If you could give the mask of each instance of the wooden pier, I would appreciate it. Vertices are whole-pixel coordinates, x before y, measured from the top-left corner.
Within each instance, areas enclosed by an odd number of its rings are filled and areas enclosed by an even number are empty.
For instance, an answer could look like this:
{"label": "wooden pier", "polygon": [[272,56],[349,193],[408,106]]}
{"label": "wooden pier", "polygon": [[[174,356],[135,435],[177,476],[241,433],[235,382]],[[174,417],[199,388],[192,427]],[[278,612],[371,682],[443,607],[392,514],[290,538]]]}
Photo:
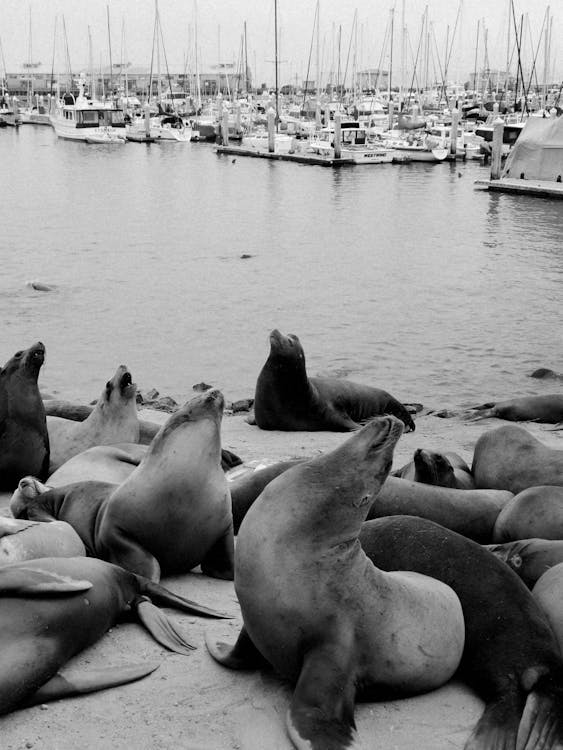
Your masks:
{"label": "wooden pier", "polygon": [[216,153],[222,155],[243,156],[274,160],[288,161],[296,163],[327,167],[340,167],[354,164],[353,159],[326,157],[316,154],[294,153],[273,153],[263,150],[251,149],[238,146],[217,146]]}
{"label": "wooden pier", "polygon": [[541,197],[549,197],[563,199],[563,183],[552,182],[537,180],[531,180],[512,178],[502,178],[498,179],[479,179],[474,182],[477,187],[483,187],[489,190],[517,194],[535,195]]}

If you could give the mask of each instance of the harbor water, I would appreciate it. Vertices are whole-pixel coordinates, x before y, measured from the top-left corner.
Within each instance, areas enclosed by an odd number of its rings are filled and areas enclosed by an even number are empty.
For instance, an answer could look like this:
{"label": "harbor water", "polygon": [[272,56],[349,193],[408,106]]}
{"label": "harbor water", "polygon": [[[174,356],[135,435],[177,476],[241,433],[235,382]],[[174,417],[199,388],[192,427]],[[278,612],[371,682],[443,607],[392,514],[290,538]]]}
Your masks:
{"label": "harbor water", "polygon": [[[309,374],[330,374],[385,388],[402,400],[436,408],[461,406],[516,395],[555,392],[562,386],[526,377],[539,366],[563,372],[561,308],[563,273],[563,205],[557,201],[476,191],[473,181],[489,174],[478,162],[386,165],[333,169],[218,155],[211,144],[183,143],[96,145],[58,140],[50,128],[25,126],[0,130],[0,162],[2,166],[0,312],[3,322],[0,350],[1,363],[39,339],[47,346],[47,358],[40,377],[41,388],[61,397],[88,401],[96,397],[120,363],[128,365],[140,389],[154,388],[181,401],[191,396],[193,384],[203,381],[221,388],[228,400],[252,396],[257,376],[269,350],[268,333],[274,328],[298,334],[304,347]],[[38,281],[53,287],[52,292],[35,291],[27,282]]]}

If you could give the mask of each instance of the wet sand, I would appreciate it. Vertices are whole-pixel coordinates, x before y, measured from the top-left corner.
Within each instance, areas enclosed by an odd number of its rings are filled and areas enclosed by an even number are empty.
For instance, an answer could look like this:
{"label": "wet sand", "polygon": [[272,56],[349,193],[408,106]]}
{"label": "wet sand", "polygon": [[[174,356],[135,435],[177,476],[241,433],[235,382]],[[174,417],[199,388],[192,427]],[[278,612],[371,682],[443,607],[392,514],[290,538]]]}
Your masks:
{"label": "wet sand", "polygon": [[[233,621],[210,620],[168,611],[197,649],[187,657],[170,653],[158,645],[137,623],[118,624],[95,645],[67,664],[64,673],[162,659],[160,669],[142,681],[118,688],[19,711],[0,719],[0,745],[3,750],[113,750],[118,747],[132,747],[147,750],[292,750],[285,730],[285,716],[293,688],[271,672],[234,672],[216,664],[206,651],[204,637],[206,630],[234,641],[240,626],[240,613],[232,583],[206,577],[197,572],[162,580],[170,589],[207,605],[233,613]],[[437,691],[410,699],[357,705],[355,715],[362,746],[399,750],[461,750],[482,711],[483,703],[466,685],[454,680]],[[298,433],[266,432],[246,423],[244,414],[224,417],[221,442],[248,463],[309,456],[334,448],[347,438],[342,433]],[[505,423],[493,418],[472,423],[459,418],[444,419],[422,414],[416,418],[416,432],[403,435],[395,452],[394,469],[409,461],[417,447],[458,452],[470,465],[475,442],[481,433]],[[548,446],[563,450],[563,432],[549,431],[544,424],[522,423],[530,432]],[[142,411],[139,418],[163,422],[168,415],[156,412]]]}

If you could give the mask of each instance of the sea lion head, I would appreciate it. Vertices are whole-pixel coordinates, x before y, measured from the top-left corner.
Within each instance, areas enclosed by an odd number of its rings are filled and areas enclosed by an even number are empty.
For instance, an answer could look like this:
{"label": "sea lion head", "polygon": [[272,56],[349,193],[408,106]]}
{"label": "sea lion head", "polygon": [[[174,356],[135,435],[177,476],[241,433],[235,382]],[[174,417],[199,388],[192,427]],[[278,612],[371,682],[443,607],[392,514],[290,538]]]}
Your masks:
{"label": "sea lion head", "polygon": [[16,373],[27,378],[37,381],[40,369],[45,360],[45,347],[43,343],[37,342],[27,349],[16,352],[0,371],[3,378],[8,378]]}
{"label": "sea lion head", "polygon": [[278,329],[274,329],[269,335],[270,349],[269,362],[278,366],[288,364],[293,367],[297,364],[305,370],[305,356],[303,348],[297,335],[293,334],[284,335]]}
{"label": "sea lion head", "polygon": [[136,396],[137,388],[135,383],[133,383],[131,373],[125,365],[120,365],[117,369],[112,379],[108,381],[101,395],[100,400],[103,404],[117,404],[121,402],[127,402]]}
{"label": "sea lion head", "polygon": [[19,483],[10,500],[10,510],[15,518],[21,518],[25,517],[26,510],[28,502],[32,501],[40,495],[49,491],[52,488],[42,483],[35,477],[29,475],[20,479]]}
{"label": "sea lion head", "polygon": [[224,406],[224,396],[218,388],[212,388],[196,396],[188,401],[168,418],[153,440],[150,447],[149,452],[155,454],[163,450],[166,445],[171,445],[173,440],[177,439],[181,440],[180,433],[184,431],[182,428],[191,426],[197,423],[202,423],[212,424],[211,434],[215,435],[215,440],[220,454],[220,427]]}
{"label": "sea lion head", "polygon": [[416,481],[437,486],[451,487],[455,486],[455,479],[453,467],[447,457],[440,453],[435,452],[422,449],[417,449],[414,454],[414,461],[416,472]]}

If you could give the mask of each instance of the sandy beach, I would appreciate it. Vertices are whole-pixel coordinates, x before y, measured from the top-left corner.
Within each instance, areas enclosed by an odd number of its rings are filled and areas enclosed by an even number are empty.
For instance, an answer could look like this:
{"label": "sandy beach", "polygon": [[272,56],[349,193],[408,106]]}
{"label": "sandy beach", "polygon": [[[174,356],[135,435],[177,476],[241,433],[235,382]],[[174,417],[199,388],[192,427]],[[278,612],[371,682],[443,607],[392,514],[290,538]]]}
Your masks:
{"label": "sandy beach", "polygon": [[[292,746],[285,732],[285,716],[293,688],[272,672],[234,672],[221,667],[207,654],[204,637],[207,630],[234,641],[240,625],[240,613],[232,583],[209,578],[197,572],[162,580],[170,589],[209,606],[233,613],[234,620],[210,620],[168,611],[197,649],[188,657],[170,653],[155,643],[139,624],[127,623],[114,627],[104,638],[67,665],[65,673],[149,660],[162,660],[159,669],[144,680],[119,688],[19,711],[0,719],[1,747],[5,750],[111,750],[122,746],[149,750],[289,750]],[[435,692],[404,700],[357,705],[355,715],[362,747],[390,750],[461,750],[480,714],[484,704],[467,686],[455,680]],[[222,445],[238,454],[247,463],[309,456],[334,448],[347,438],[341,433],[298,433],[266,432],[246,423],[246,413],[223,418]],[[481,433],[505,423],[495,419],[470,422],[458,417],[444,419],[422,412],[416,419],[416,431],[402,436],[395,453],[394,469],[409,461],[418,446],[439,451],[457,451],[470,465],[474,444]],[[563,449],[563,431],[550,431],[547,425],[522,423],[535,436],[550,447]],[[163,422],[167,414],[144,410],[139,413],[140,418]]]}

